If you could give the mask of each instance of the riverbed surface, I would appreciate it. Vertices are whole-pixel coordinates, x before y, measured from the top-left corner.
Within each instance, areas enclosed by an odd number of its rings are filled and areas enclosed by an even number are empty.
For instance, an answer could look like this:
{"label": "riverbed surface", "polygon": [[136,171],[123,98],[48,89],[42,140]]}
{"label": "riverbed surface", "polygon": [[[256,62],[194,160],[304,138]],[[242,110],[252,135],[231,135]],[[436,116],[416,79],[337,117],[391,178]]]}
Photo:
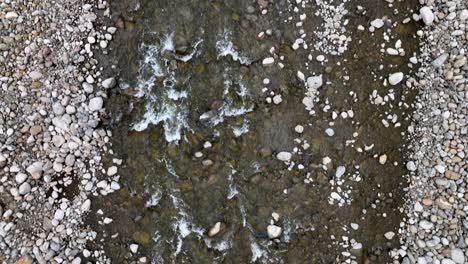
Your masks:
{"label": "riverbed surface", "polygon": [[[144,257],[151,263],[389,263],[388,251],[399,246],[396,234],[403,216],[401,210],[407,181],[404,177],[405,137],[411,103],[415,95],[400,84],[390,85],[387,77],[398,72],[409,74],[418,65],[410,66],[409,61],[418,47],[418,40],[413,37],[419,25],[412,20],[402,23],[416,7],[417,1],[389,3],[385,1],[299,1],[233,0],[229,1],[181,0],[118,0],[111,3],[112,22],[120,28],[110,52],[120,73],[119,87],[113,90],[107,108],[110,114],[107,124],[113,130],[112,145],[125,164],[120,171],[122,188],[119,192],[97,200],[92,206],[101,209],[115,221],[101,228],[107,238],[103,248],[115,263],[130,263]],[[139,245],[136,255],[129,252],[129,244]],[[321,84],[312,83],[307,77],[317,77]],[[91,217],[87,220],[92,225],[99,220]]]}

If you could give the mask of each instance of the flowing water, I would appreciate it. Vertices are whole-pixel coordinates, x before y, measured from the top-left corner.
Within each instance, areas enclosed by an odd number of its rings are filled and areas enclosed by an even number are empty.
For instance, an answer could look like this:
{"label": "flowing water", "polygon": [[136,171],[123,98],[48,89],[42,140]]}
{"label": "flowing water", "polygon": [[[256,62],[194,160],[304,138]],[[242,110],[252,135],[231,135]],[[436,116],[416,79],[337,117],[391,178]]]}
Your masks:
{"label": "flowing water", "polygon": [[[125,164],[121,170],[123,190],[94,203],[96,209],[101,209],[115,220],[109,225],[97,228],[113,238],[103,247],[115,263],[126,263],[145,255],[151,263],[334,263],[348,261],[382,263],[389,262],[388,251],[399,244],[397,238],[389,240],[383,235],[389,231],[398,232],[405,185],[403,160],[404,144],[402,133],[407,127],[408,105],[414,95],[401,86],[385,86],[379,77],[397,71],[410,72],[407,64],[418,44],[413,36],[417,29],[416,24],[387,24],[373,34],[368,30],[370,20],[387,16],[394,22],[409,16],[417,1],[397,2],[391,8],[386,1],[305,1],[298,5],[296,1],[236,0],[223,1],[191,0],[116,0],[111,3],[112,20],[120,29],[111,52],[120,70],[120,83],[110,96],[108,125],[113,129],[113,147]],[[325,84],[318,90],[307,94],[304,82],[297,78],[297,70],[306,76],[322,74]],[[388,56],[380,51],[382,42],[392,47],[400,38],[405,56]],[[267,226],[272,223],[281,227],[282,232],[278,239],[268,239]],[[292,45],[304,33],[309,48],[293,50]],[[275,156],[282,151],[294,153],[291,163],[280,162]],[[274,66],[262,66],[262,60],[278,54]],[[376,106],[369,97],[384,96],[386,104]],[[131,255],[128,246],[131,242],[139,245],[138,254]],[[278,104],[267,102],[278,93],[283,101]],[[385,153],[388,161],[383,165],[375,158]],[[208,232],[218,223],[219,233],[211,237]],[[301,33],[298,24],[301,14],[306,14]],[[314,101],[306,107],[303,103],[305,94]],[[299,123],[306,129],[300,134],[294,131]],[[319,62],[314,57],[324,54],[327,61]],[[334,136],[328,136],[324,131],[332,126]],[[330,157],[331,163],[323,165],[324,157]],[[367,30],[359,32],[357,26],[362,24]],[[391,28],[388,40],[383,32]],[[338,112],[338,118],[332,119],[332,111]],[[100,219],[88,219],[92,225]],[[381,119],[389,120],[386,128]],[[265,5],[268,12],[260,14]]]}

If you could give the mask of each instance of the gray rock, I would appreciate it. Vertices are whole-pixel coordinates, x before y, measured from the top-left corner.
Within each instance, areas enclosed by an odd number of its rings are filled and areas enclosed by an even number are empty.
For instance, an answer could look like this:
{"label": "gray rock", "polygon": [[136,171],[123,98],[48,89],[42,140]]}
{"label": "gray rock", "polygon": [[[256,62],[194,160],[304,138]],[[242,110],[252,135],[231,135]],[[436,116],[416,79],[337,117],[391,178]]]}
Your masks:
{"label": "gray rock", "polygon": [[103,99],[100,97],[93,97],[89,102],[89,103],[88,107],[91,112],[93,112],[101,110],[103,106]]}
{"label": "gray rock", "polygon": [[276,156],[278,160],[283,161],[288,161],[292,158],[292,154],[288,152],[279,152]]}
{"label": "gray rock", "polygon": [[37,80],[42,78],[43,77],[42,73],[41,73],[38,71],[33,71],[29,73],[30,78],[33,80]]}
{"label": "gray rock", "polygon": [[455,248],[451,250],[451,258],[455,263],[460,264],[465,263],[465,256],[464,251],[458,248]]}
{"label": "gray rock", "polygon": [[24,182],[24,183],[20,185],[18,190],[20,195],[24,195],[28,194],[31,190],[31,187],[29,183],[28,182]]}
{"label": "gray rock", "polygon": [[278,226],[274,225],[269,225],[267,228],[267,233],[269,238],[271,239],[278,238],[280,236],[282,232],[282,228]]}
{"label": "gray rock", "polygon": [[103,87],[107,89],[112,88],[116,85],[116,81],[115,78],[111,77],[111,78],[106,79],[101,83]]}
{"label": "gray rock", "polygon": [[420,9],[420,15],[422,19],[426,26],[427,25],[432,25],[433,21],[434,21],[435,17],[432,11],[429,7],[425,6]]}
{"label": "gray rock", "polygon": [[406,168],[410,171],[416,171],[417,168],[414,162],[413,161],[409,161],[408,163],[407,161]]}
{"label": "gray rock", "polygon": [[390,74],[388,78],[388,80],[390,85],[396,85],[400,83],[403,79],[404,75],[402,72],[398,72],[396,73]]}
{"label": "gray rock", "polygon": [[320,76],[312,76],[307,78],[307,85],[309,89],[316,89],[320,88],[323,84],[323,80],[322,75],[318,75]]}

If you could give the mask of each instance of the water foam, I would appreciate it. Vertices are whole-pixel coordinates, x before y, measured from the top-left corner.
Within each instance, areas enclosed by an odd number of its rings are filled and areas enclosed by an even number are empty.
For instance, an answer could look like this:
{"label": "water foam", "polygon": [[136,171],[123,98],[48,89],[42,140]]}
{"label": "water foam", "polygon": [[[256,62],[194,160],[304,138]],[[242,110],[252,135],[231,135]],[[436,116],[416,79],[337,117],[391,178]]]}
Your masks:
{"label": "water foam", "polygon": [[217,41],[216,46],[216,48],[218,52],[218,59],[221,57],[225,57],[229,55],[231,56],[234,61],[238,61],[240,63],[244,65],[249,65],[251,64],[251,60],[247,57],[240,54],[234,47],[234,45],[230,39],[231,39],[231,32],[227,30],[225,30],[221,37],[221,39]]}

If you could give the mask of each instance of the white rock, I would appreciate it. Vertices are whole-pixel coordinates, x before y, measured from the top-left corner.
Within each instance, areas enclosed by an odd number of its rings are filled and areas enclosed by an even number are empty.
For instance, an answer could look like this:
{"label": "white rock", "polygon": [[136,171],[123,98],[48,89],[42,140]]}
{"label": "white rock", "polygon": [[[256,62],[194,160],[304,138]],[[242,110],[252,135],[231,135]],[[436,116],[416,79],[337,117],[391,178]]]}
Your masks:
{"label": "white rock", "polygon": [[269,225],[267,228],[268,237],[271,239],[272,239],[276,238],[280,236],[282,232],[282,228],[278,226],[274,225]]}
{"label": "white rock", "polygon": [[100,97],[94,97],[89,101],[89,105],[88,106],[89,110],[93,112],[101,110],[103,106],[103,99]]}
{"label": "white rock", "polygon": [[269,57],[264,59],[263,60],[262,64],[265,65],[269,65],[273,64],[275,60],[274,59],[273,57]]}
{"label": "white rock", "polygon": [[273,220],[276,222],[278,222],[280,217],[280,215],[278,213],[274,212],[273,211],[272,216]]}
{"label": "white rock", "polygon": [[433,61],[432,64],[435,68],[439,68],[443,66],[448,57],[448,54],[444,53],[445,54],[442,54]]}
{"label": "white rock", "polygon": [[383,165],[384,164],[385,164],[387,160],[387,156],[388,155],[384,154],[380,156],[379,159],[379,163]]}
{"label": "white rock", "polygon": [[34,179],[38,179],[41,177],[43,170],[43,162],[35,162],[29,166],[28,167],[26,170]]}
{"label": "white rock", "polygon": [[282,102],[282,98],[281,95],[275,95],[273,98],[273,103],[276,104],[276,105],[281,103]]}
{"label": "white rock", "polygon": [[326,134],[331,137],[334,135],[334,130],[331,128],[327,128],[325,131]]}
{"label": "white rock", "polygon": [[27,177],[27,175],[23,173],[19,172],[21,173],[18,173],[15,177],[15,179],[16,183],[21,184],[26,181]]}
{"label": "white rock", "polygon": [[301,125],[297,125],[295,128],[295,132],[300,134],[303,133],[304,129],[305,128]]}
{"label": "white rock", "polygon": [[388,232],[383,235],[389,240],[393,239],[393,238],[395,235],[395,233],[393,232]]}
{"label": "white rock", "polygon": [[13,19],[18,17],[18,14],[14,12],[10,11],[12,12],[7,12],[5,16],[6,19]]}
{"label": "white rock", "polygon": [[119,183],[114,181],[112,181],[110,185],[111,189],[117,191],[118,189],[119,191],[121,187]]}
{"label": "white rock", "polygon": [[439,164],[434,167],[438,172],[442,174],[445,173],[446,167],[444,164]]}
{"label": "white rock", "polygon": [[468,9],[465,9],[461,11],[459,17],[460,20],[463,21],[468,19]]}
{"label": "white rock", "polygon": [[322,75],[318,75],[320,76],[312,76],[307,78],[307,85],[309,89],[316,89],[320,88],[323,84],[323,80]]}
{"label": "white rock", "polygon": [[276,156],[278,160],[284,161],[288,161],[292,158],[292,154],[288,152],[279,152]]}
{"label": "white rock", "polygon": [[61,209],[57,209],[54,215],[54,219],[59,220],[59,221],[63,219],[65,215],[65,212],[62,210]]}
{"label": "white rock", "polygon": [[335,174],[336,178],[341,178],[344,174],[346,170],[347,169],[343,166],[338,166]]}
{"label": "white rock", "polygon": [[390,74],[388,78],[388,80],[391,86],[392,85],[396,85],[402,81],[404,76],[405,75],[401,72],[397,72],[397,73]]}
{"label": "white rock", "polygon": [[139,245],[138,247],[138,244],[131,244],[130,247],[130,251],[135,254],[137,253]]}
{"label": "white rock", "polygon": [[422,220],[419,222],[419,226],[424,229],[429,230],[433,228],[434,224],[426,220]]}
{"label": "white rock", "polygon": [[429,7],[425,6],[420,9],[420,15],[424,23],[429,26],[430,24],[431,26],[433,22],[435,18],[435,17],[432,11]]}
{"label": "white rock", "polygon": [[86,212],[90,210],[91,202],[88,198],[87,200],[85,200],[81,206],[81,210],[82,212]]}
{"label": "white rock", "polygon": [[19,186],[18,191],[20,195],[24,195],[29,193],[31,191],[31,187],[29,183],[27,182],[25,182]]}
{"label": "white rock", "polygon": [[455,263],[460,264],[465,263],[465,256],[464,251],[458,248],[453,248],[455,249],[451,249],[451,258]]}
{"label": "white rock", "polygon": [[115,78],[111,77],[112,78],[105,79],[101,84],[104,88],[109,89],[107,88],[112,88],[116,85],[116,81]]}
{"label": "white rock", "polygon": [[371,26],[372,26],[378,29],[382,27],[383,27],[384,23],[385,22],[381,19],[376,19],[372,21],[371,20],[371,24],[370,22]]}
{"label": "white rock", "polygon": [[221,229],[221,222],[218,222],[209,230],[208,235],[210,237],[216,236],[220,231]]}
{"label": "white rock", "polygon": [[37,80],[42,78],[44,76],[38,71],[33,71],[29,73],[29,77],[33,80]]}
{"label": "white rock", "polygon": [[107,173],[108,176],[112,176],[116,174],[118,169],[117,168],[116,166],[112,166],[108,168]]}
{"label": "white rock", "polygon": [[406,168],[410,171],[416,171],[417,168],[414,162],[413,161],[409,161],[406,165]]}
{"label": "white rock", "polygon": [[298,79],[302,80],[300,81],[305,81],[305,77],[304,73],[303,73],[300,71],[298,71],[297,74]]}

